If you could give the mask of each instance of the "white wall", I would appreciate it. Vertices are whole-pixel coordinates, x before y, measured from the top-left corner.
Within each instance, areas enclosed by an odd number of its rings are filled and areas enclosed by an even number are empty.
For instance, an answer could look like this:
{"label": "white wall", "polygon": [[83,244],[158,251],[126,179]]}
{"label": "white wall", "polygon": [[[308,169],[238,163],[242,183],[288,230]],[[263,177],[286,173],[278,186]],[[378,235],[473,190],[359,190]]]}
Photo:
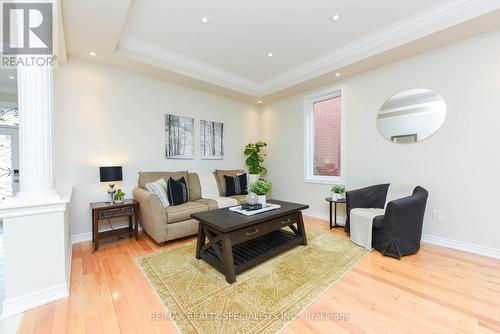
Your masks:
{"label": "white wall", "polygon": [[[124,181],[118,184],[130,198],[135,184],[137,184],[137,171],[213,170],[217,168],[244,168],[243,148],[247,143],[259,139],[259,109],[253,106],[223,97],[172,84],[144,76],[83,60],[71,58],[68,64],[60,67],[54,71],[55,93],[55,149],[56,181],[57,185],[74,184],[74,191],[71,211],[72,235],[91,232],[91,215],[88,203],[107,199],[106,186],[99,183],[98,166],[116,164],[123,165]],[[165,160],[164,155],[164,116],[166,112],[195,118],[195,160]],[[201,119],[224,122],[225,132],[225,160],[199,160],[199,123]],[[104,153],[97,153],[94,149],[94,144],[104,144]]]}
{"label": "white wall", "polygon": [[[500,226],[497,212],[499,207],[500,157],[498,153],[500,113],[500,30],[482,36],[405,60],[340,82],[345,87],[344,94],[346,109],[346,130],[347,188],[352,189],[383,182],[402,182],[420,184],[430,192],[424,225],[424,233],[493,248],[500,249]],[[303,106],[303,94],[283,99],[262,108],[262,137],[269,145],[266,166],[274,185],[273,195],[279,198],[307,203],[313,210],[328,213],[325,199],[330,187],[326,185],[304,183]],[[435,91],[445,99],[448,109],[446,121],[438,132],[423,142],[411,145],[400,145],[389,142],[380,135],[376,125],[377,112],[387,99],[398,92],[409,88],[427,88]],[[443,214],[442,222],[431,221],[431,210],[441,210]]]}

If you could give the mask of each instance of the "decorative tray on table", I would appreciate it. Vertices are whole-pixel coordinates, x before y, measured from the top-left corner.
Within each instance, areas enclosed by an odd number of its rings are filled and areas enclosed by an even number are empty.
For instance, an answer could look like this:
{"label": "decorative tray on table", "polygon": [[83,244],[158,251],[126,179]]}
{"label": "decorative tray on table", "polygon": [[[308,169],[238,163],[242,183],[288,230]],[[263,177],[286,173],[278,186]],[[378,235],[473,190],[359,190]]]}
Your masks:
{"label": "decorative tray on table", "polygon": [[230,211],[238,213],[247,216],[251,216],[257,214],[266,212],[274,210],[281,208],[281,206],[277,204],[267,203],[260,209],[256,210],[247,210],[243,209],[241,205],[229,208]]}

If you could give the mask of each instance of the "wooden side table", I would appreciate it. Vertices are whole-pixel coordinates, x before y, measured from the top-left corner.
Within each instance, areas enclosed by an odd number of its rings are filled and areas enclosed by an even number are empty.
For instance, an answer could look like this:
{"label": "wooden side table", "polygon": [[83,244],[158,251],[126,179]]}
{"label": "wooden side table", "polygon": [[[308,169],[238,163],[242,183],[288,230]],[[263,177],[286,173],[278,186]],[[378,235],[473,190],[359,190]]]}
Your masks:
{"label": "wooden side table", "polygon": [[[345,198],[337,200],[335,199],[329,198],[325,198],[326,201],[329,202],[329,207],[330,229],[331,229],[335,227],[343,227],[340,225],[338,225],[336,221],[337,217],[337,204],[340,203],[346,203],[346,199]],[[332,222],[332,206],[334,203],[334,218]]]}
{"label": "wooden side table", "polygon": [[[138,240],[138,218],[139,202],[132,199],[128,199],[121,203],[113,203],[101,202],[89,203],[92,210],[92,240],[94,244],[94,251],[98,250],[99,240],[119,236],[130,236],[135,235],[135,239]],[[121,228],[100,232],[98,223],[101,220],[128,216],[129,220],[129,226]]]}

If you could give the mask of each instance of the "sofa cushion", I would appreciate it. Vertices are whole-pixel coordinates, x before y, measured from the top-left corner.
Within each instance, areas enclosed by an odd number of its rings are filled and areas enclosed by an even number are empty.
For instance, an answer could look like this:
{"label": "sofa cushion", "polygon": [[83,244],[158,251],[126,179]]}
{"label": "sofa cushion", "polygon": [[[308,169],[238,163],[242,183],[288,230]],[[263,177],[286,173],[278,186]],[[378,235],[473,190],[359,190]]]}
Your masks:
{"label": "sofa cushion", "polygon": [[236,176],[245,172],[244,170],[239,169],[237,170],[216,170],[215,173],[219,189],[220,196],[226,196],[226,187],[224,177],[224,175],[232,176]]}
{"label": "sofa cushion", "polygon": [[167,187],[166,181],[162,178],[154,182],[148,183],[145,184],[146,189],[156,195],[162,204],[164,208],[168,207],[169,206],[169,202],[166,189]]}
{"label": "sofa cushion", "polygon": [[247,175],[248,174],[244,173],[237,176],[230,176],[224,175],[225,182],[226,188],[226,196],[242,195],[246,195],[248,194],[247,189]]}
{"label": "sofa cushion", "polygon": [[236,199],[239,203],[240,205],[246,203],[246,195],[233,195],[235,196],[230,196],[230,198]]}
{"label": "sofa cushion", "polygon": [[146,189],[145,184],[147,183],[154,182],[159,179],[163,178],[166,181],[171,177],[176,180],[182,177],[183,177],[187,180],[188,176],[187,175],[187,171],[181,171],[177,172],[139,172],[139,175],[138,186],[144,189]]}
{"label": "sofa cushion", "polygon": [[216,201],[212,199],[205,199],[201,198],[203,199],[198,199],[193,201],[193,202],[202,204],[207,205],[208,209],[209,210],[213,210],[218,209],[218,205],[217,201]]}
{"label": "sofa cushion", "polygon": [[192,201],[197,200],[202,198],[201,190],[201,186],[198,174],[196,173],[187,173],[187,180],[189,191],[189,200]]}
{"label": "sofa cushion", "polygon": [[169,224],[191,219],[191,214],[208,211],[208,206],[204,204],[200,203],[192,202],[188,202],[175,206],[171,206],[165,209],[167,217],[167,223]]}
{"label": "sofa cushion", "polygon": [[175,180],[172,178],[170,178],[167,183],[167,190],[168,200],[171,205],[174,206],[182,204],[188,202],[189,198],[189,194],[188,190],[187,183],[184,177],[179,178],[181,179]]}

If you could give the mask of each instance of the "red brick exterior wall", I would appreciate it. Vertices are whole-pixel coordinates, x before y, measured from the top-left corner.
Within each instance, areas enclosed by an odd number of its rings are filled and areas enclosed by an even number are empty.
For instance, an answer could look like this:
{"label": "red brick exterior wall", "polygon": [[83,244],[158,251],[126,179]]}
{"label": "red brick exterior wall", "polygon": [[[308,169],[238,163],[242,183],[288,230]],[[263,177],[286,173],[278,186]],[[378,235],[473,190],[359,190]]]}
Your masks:
{"label": "red brick exterior wall", "polygon": [[314,175],[329,176],[340,176],[341,156],[341,97],[335,98],[315,103],[314,108],[314,170],[313,168]]}

